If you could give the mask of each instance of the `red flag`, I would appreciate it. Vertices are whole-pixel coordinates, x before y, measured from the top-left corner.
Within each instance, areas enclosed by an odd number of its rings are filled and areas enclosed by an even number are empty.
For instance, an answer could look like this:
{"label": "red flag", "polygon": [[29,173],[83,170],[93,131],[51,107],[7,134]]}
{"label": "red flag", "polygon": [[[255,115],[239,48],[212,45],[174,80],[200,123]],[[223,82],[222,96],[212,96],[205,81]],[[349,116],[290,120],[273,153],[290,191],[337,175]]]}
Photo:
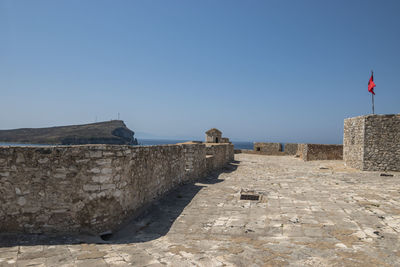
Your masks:
{"label": "red flag", "polygon": [[374,87],[376,86],[373,80],[373,73],[372,73],[368,83],[368,91],[374,95],[375,95],[374,91]]}

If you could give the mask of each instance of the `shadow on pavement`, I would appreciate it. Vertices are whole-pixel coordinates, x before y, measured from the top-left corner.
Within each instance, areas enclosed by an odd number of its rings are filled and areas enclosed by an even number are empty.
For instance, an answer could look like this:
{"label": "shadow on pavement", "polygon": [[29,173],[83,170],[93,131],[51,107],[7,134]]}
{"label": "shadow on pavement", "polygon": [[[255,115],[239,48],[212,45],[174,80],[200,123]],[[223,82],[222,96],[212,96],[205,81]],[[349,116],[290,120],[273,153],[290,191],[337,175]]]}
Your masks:
{"label": "shadow on pavement", "polygon": [[118,244],[144,242],[156,239],[167,234],[175,221],[181,214],[184,209],[192,200],[201,189],[210,185],[222,182],[223,180],[219,179],[220,173],[230,173],[237,169],[239,161],[234,161],[219,171],[211,173],[206,177],[193,182],[181,185],[150,205],[140,216],[128,221],[120,227],[120,229],[113,233],[103,235],[102,237],[98,236],[79,234],[59,234],[55,235],[51,234],[26,234],[4,233],[0,233],[0,247],[22,246],[45,245],[78,244]]}

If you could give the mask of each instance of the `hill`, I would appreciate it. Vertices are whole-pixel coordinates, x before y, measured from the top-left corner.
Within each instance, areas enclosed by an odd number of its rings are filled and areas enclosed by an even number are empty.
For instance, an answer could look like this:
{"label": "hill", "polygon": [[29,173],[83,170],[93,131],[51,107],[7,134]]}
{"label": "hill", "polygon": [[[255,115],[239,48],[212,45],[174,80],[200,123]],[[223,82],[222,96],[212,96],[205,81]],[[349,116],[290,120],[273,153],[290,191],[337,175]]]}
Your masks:
{"label": "hill", "polygon": [[30,143],[31,144],[60,144],[64,145],[85,144],[123,144],[136,145],[137,141],[134,137],[134,132],[127,128],[122,120],[113,120],[111,121],[101,122],[81,125],[61,126],[45,128],[27,128],[8,130],[0,130],[0,142]]}

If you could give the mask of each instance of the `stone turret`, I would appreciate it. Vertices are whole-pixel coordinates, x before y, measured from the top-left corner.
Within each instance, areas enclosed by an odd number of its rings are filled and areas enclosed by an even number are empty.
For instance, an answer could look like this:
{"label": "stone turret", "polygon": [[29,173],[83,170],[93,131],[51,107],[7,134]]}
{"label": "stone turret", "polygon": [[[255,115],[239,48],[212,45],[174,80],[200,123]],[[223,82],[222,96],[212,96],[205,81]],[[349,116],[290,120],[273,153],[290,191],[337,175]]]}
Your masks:
{"label": "stone turret", "polygon": [[221,143],[222,133],[221,131],[215,128],[209,129],[211,130],[206,131],[206,143]]}
{"label": "stone turret", "polygon": [[369,115],[361,116],[345,119],[344,123],[343,150],[343,158],[347,166],[368,171],[400,171],[400,114],[390,114],[380,115],[373,114]]}
{"label": "stone turret", "polygon": [[229,138],[223,137],[222,136],[222,132],[214,127],[206,132],[206,143],[230,143]]}

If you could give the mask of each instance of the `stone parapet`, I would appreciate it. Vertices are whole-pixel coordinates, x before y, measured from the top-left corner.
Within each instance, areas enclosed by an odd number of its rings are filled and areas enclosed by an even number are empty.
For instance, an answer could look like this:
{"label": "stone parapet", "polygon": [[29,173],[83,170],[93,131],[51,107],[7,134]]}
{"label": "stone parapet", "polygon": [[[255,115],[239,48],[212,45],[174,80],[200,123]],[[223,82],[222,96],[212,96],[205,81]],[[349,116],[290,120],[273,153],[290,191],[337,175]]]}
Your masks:
{"label": "stone parapet", "polygon": [[296,152],[297,154],[299,144],[295,143],[285,143],[284,146],[284,151],[285,155],[296,155]]}
{"label": "stone parapet", "polygon": [[284,155],[283,151],[282,150],[282,145],[279,143],[269,143],[259,142],[255,142],[254,145],[254,150],[257,154],[268,155]]}
{"label": "stone parapet", "polygon": [[343,158],[343,145],[338,145],[318,144],[303,144],[302,147],[302,154],[301,158],[305,161],[318,160],[342,160]]}
{"label": "stone parapet", "polygon": [[183,150],[185,161],[185,174],[186,180],[194,180],[207,174],[206,161],[206,146],[203,144],[198,144],[194,143],[190,144],[180,144],[184,150]]}
{"label": "stone parapet", "polygon": [[207,164],[205,152],[210,149],[203,144],[188,144],[150,146],[100,145],[25,147],[0,146],[0,218],[0,232],[26,232],[31,233],[54,232],[85,232],[98,233],[114,229],[126,219],[138,213],[149,204],[182,182],[189,182],[202,177],[209,171],[219,168],[233,160],[233,144],[219,144],[213,148],[213,164]]}
{"label": "stone parapet", "polygon": [[234,160],[234,148],[232,144],[219,144],[207,143],[206,146],[207,161],[207,165],[206,167],[209,172],[215,170],[219,170],[223,168],[226,164]]}

